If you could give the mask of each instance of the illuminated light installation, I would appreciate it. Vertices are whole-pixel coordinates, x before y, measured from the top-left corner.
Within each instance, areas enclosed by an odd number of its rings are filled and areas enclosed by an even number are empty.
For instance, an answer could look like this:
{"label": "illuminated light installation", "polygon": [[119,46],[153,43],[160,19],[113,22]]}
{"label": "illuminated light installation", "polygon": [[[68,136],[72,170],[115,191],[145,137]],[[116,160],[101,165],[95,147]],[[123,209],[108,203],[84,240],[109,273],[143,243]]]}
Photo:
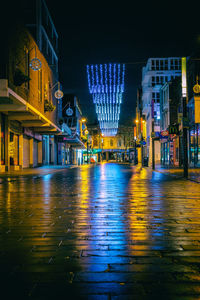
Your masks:
{"label": "illuminated light installation", "polygon": [[41,61],[36,57],[34,58],[30,61],[30,62],[29,66],[35,71],[37,71],[41,69],[42,65]]}
{"label": "illuminated light installation", "polygon": [[101,131],[104,136],[114,136],[117,134],[120,111],[120,105],[122,102],[122,95],[124,91],[124,84],[125,64],[110,64],[91,65],[87,65],[87,69],[88,85],[90,94],[92,94],[93,102],[95,105],[98,119]]}

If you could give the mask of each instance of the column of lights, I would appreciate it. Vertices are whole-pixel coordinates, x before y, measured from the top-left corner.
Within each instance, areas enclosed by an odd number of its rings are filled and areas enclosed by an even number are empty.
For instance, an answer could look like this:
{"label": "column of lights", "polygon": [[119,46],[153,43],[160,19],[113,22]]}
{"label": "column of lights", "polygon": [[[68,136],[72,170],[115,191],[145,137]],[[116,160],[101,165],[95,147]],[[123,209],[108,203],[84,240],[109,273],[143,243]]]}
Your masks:
{"label": "column of lights", "polygon": [[91,65],[87,65],[87,69],[88,85],[90,94],[92,94],[93,102],[96,107],[96,111],[102,134],[105,136],[113,136],[117,134],[119,117],[120,111],[120,105],[122,102],[122,95],[124,91],[125,64],[110,64]]}

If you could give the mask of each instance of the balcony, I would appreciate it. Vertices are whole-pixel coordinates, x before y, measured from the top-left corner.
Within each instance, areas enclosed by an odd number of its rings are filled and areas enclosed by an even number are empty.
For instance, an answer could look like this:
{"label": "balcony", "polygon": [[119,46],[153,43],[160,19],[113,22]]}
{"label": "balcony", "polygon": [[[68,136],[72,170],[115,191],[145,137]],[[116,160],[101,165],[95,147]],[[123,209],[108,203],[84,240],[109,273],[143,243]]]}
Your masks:
{"label": "balcony", "polygon": [[34,132],[42,134],[51,134],[49,135],[61,133],[63,131],[59,127],[47,118],[39,111],[32,105],[27,102],[27,101],[14,91],[8,87],[8,79],[0,79],[0,112],[4,112],[8,116],[8,120],[16,120],[20,122],[23,127],[32,127]]}

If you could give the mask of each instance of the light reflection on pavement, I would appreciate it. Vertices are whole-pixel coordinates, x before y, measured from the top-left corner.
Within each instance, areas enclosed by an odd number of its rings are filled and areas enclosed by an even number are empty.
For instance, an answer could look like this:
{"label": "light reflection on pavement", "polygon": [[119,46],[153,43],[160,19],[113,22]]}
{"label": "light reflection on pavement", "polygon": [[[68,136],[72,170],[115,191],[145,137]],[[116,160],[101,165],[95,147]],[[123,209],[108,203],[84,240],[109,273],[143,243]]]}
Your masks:
{"label": "light reflection on pavement", "polygon": [[32,174],[16,176],[0,184],[0,200],[1,250],[0,254],[2,283],[6,288],[7,298],[21,295],[21,299],[51,299],[71,293],[78,299],[139,299],[155,299],[158,295],[165,299],[178,299],[186,296],[190,298],[199,295],[200,291],[199,263],[200,259],[200,185],[195,183],[167,176],[147,169],[111,163],[105,163],[95,166],[87,165],[48,174]]}

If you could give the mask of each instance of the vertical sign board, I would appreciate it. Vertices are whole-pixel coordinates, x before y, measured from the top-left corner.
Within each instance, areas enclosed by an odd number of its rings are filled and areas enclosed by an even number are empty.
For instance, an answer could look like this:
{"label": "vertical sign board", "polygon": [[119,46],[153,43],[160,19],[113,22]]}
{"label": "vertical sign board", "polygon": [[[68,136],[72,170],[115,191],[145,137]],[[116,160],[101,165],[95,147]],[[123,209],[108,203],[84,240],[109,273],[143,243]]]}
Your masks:
{"label": "vertical sign board", "polygon": [[186,74],[186,57],[182,57],[182,97],[187,97],[187,89]]}
{"label": "vertical sign board", "polygon": [[200,123],[200,96],[194,96],[195,108],[195,123]]}

